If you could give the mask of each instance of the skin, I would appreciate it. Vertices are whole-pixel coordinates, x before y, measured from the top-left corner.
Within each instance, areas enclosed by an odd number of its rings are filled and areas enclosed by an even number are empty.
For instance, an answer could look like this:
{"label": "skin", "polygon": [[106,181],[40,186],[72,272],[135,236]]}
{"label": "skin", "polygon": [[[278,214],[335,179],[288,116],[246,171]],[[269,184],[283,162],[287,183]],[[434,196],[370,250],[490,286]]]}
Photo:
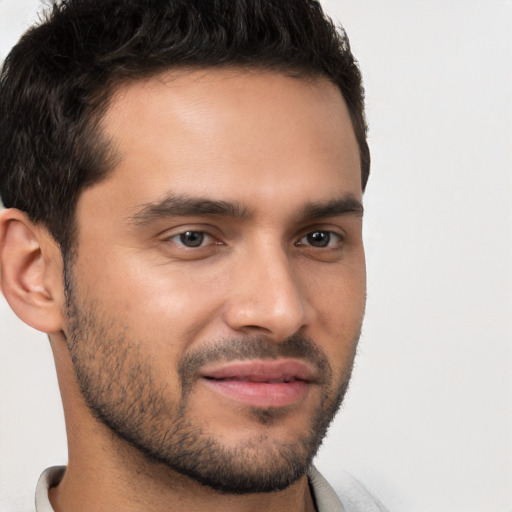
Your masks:
{"label": "skin", "polygon": [[[95,317],[95,328],[91,328],[94,350],[87,351],[84,332],[73,333],[73,315],[66,305],[61,252],[43,227],[33,225],[21,211],[9,210],[2,214],[0,255],[3,291],[13,310],[28,324],[50,334],[66,418],[70,461],[63,482],[49,493],[55,511],[108,511],[255,510],[305,511],[315,510],[305,476],[279,492],[238,495],[218,493],[162,465],[148,461],[140,451],[111,432],[89,409],[77,382],[70,352],[83,361],[82,368],[98,381],[108,355],[97,341],[106,338],[131,354],[125,360],[132,370],[141,360],[172,414],[177,415],[177,398],[184,393],[177,368],[185,355],[239,340],[257,344],[259,339],[278,347],[295,335],[306,337],[326,360],[333,377],[323,385],[311,384],[292,404],[264,407],[273,419],[265,422],[255,408],[212,390],[197,374],[193,376],[186,406],[186,418],[215,438],[224,449],[243,449],[249,460],[271,467],[276,447],[291,444],[307,434],[321,401],[332,403],[341,383],[349,377],[363,316],[365,299],[365,273],[361,212],[346,207],[319,217],[304,205],[359,204],[362,198],[358,149],[346,106],[337,88],[324,79],[295,79],[281,74],[227,70],[170,73],[121,87],[116,93],[101,125],[106,137],[111,140],[120,157],[111,176],[81,193],[77,206],[78,244],[71,268],[74,304]],[[201,213],[171,214],[160,207],[170,197],[206,199],[238,205],[245,215]],[[187,231],[207,233],[200,247],[186,247],[179,235]],[[121,385],[131,390],[127,376],[116,378],[110,395],[118,396]],[[330,240],[325,248],[307,235],[320,232]]]}

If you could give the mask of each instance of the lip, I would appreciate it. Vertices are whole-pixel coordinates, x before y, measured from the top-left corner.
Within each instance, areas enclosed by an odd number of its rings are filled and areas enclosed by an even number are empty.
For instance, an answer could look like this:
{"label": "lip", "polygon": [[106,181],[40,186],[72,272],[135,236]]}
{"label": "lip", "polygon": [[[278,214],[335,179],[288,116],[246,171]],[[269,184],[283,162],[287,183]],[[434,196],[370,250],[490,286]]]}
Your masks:
{"label": "lip", "polygon": [[200,374],[203,382],[212,390],[241,403],[255,407],[267,408],[272,407],[283,407],[298,402],[304,398],[315,379],[315,370],[305,362],[287,359],[279,359],[277,360],[263,360],[237,361],[206,366],[202,370]]}

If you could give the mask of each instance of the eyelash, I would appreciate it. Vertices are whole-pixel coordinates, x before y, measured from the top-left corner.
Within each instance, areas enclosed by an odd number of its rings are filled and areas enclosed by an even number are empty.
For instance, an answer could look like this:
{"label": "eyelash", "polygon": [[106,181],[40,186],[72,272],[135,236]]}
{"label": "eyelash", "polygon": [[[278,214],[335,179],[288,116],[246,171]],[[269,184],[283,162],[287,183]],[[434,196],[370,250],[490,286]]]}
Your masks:
{"label": "eyelash", "polygon": [[[206,247],[202,243],[206,237],[210,239],[215,240],[214,236],[205,231],[199,230],[187,230],[182,232],[181,232],[171,236],[164,239],[165,242],[172,242],[187,249],[205,248]],[[200,244],[196,246],[192,245],[187,247],[181,238],[188,234],[197,234],[201,235],[202,239]],[[206,245],[221,245],[223,242],[218,241],[211,244]]]}
{"label": "eyelash", "polygon": [[[335,250],[344,241],[344,237],[342,235],[331,230],[319,229],[307,233],[300,237],[294,244],[297,247],[311,247],[315,249],[328,249]],[[200,230],[186,230],[164,239],[165,242],[171,242],[187,249],[200,249],[212,245],[223,245],[223,243],[219,241],[215,241],[215,237],[206,231]],[[313,245],[312,244],[310,239],[308,243],[303,240],[316,235],[327,235],[326,245],[317,246]],[[182,237],[186,236],[187,234],[200,235],[200,239],[198,245],[193,245],[189,246],[185,244]],[[210,239],[215,242],[203,245],[204,239]],[[335,241],[334,248],[332,244],[333,238]],[[324,243],[323,239],[318,242]]]}
{"label": "eyelash", "polygon": [[[295,246],[306,246],[315,248],[320,249],[335,249],[344,241],[344,237],[342,235],[331,230],[325,230],[319,229],[307,233],[298,240],[295,244]],[[318,234],[327,235],[328,237],[327,241],[327,245],[314,246],[310,244],[312,243],[306,244],[301,241]],[[337,240],[334,247],[330,245],[333,238]]]}

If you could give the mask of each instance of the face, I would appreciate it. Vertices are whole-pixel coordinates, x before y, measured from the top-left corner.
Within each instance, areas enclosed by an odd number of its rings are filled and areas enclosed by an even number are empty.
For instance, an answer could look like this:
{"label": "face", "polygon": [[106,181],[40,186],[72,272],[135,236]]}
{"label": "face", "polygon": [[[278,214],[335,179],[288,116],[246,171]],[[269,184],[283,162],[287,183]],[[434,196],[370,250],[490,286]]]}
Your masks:
{"label": "face", "polygon": [[365,269],[361,230],[361,186],[358,148],[345,105],[337,88],[325,80],[299,79],[273,73],[253,73],[230,70],[200,71],[162,76],[126,86],[117,92],[101,126],[119,154],[119,162],[109,178],[83,191],[77,207],[78,249],[65,274],[68,298],[66,337],[82,395],[93,414],[119,436],[149,458],[215,489],[230,493],[263,492],[285,488],[305,473],[346,390],[363,316],[365,293]]}

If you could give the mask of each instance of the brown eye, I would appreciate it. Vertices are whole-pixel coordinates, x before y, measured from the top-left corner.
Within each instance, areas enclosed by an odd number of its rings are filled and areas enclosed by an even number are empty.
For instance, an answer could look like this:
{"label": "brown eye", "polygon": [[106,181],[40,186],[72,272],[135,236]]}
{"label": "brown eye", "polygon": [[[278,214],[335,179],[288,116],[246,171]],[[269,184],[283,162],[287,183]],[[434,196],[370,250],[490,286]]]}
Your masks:
{"label": "brown eye", "polygon": [[317,247],[324,247],[328,246],[331,238],[330,233],[320,231],[316,231],[318,232],[310,233],[306,237],[308,244]]}
{"label": "brown eye", "polygon": [[329,248],[337,246],[341,241],[341,236],[333,232],[329,231],[314,231],[304,236],[298,241],[297,245],[304,246],[308,246],[316,248]]}

